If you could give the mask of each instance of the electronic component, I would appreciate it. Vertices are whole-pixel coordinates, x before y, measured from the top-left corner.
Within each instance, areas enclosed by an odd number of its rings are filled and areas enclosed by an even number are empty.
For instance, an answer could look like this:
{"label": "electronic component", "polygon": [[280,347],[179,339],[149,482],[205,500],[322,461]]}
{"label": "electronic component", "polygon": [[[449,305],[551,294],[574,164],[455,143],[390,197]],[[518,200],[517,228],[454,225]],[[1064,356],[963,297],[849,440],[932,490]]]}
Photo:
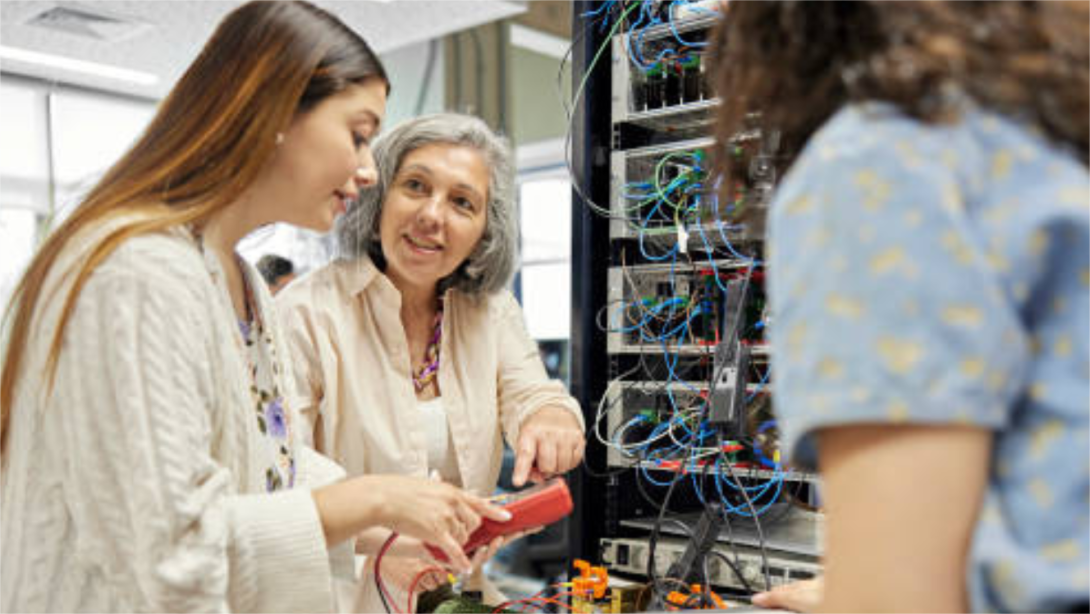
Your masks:
{"label": "electronic component", "polygon": [[680,63],[682,80],[682,92],[681,103],[687,103],[696,102],[703,99],[703,63],[700,55],[693,53],[682,59]]}
{"label": "electronic component", "polygon": [[[820,513],[808,511],[781,502],[769,508],[769,515],[776,522],[766,522],[762,531],[758,532],[752,520],[745,522],[734,521],[720,533],[719,540],[721,548],[728,545],[758,547],[763,543],[769,552],[776,551],[813,559],[817,559],[820,554],[825,532],[824,516]],[[689,535],[691,531],[680,529],[696,524],[700,512],[690,512],[670,516],[676,522],[664,523],[661,527],[662,534],[681,538]],[[657,519],[652,517],[623,520],[622,526],[631,529],[652,530]],[[815,475],[799,473],[796,478],[815,480]]]}
{"label": "electronic component", "polygon": [[608,571],[603,566],[592,566],[586,560],[576,559],[572,564],[580,573],[572,579],[572,603],[571,612],[578,614],[585,613],[589,614],[598,610],[597,604],[605,598],[609,583]]}
{"label": "electronic component", "polygon": [[715,370],[718,375],[713,384],[710,399],[709,424],[717,428],[728,438],[740,438],[743,432],[745,400],[746,396],[747,374],[749,367],[749,348],[735,340],[724,342],[721,346],[733,346],[735,350],[716,352]]}
{"label": "electronic component", "polygon": [[[571,513],[573,505],[568,487],[563,478],[553,478],[543,483],[517,492],[504,494],[491,501],[501,506],[513,516],[508,522],[498,522],[485,518],[463,546],[466,553],[470,554],[480,547],[486,545],[497,537],[556,522]],[[428,551],[438,560],[446,562],[447,558],[444,552],[433,545],[427,544]]]}
{"label": "electronic component", "polygon": [[[678,412],[700,411],[709,398],[709,388],[707,382],[620,381],[612,384],[603,398],[594,425],[598,435],[609,448],[607,459],[610,467],[635,466],[639,460],[651,457],[662,446],[671,447],[673,443],[664,425]],[[772,389],[770,384],[750,381],[746,386],[745,406],[758,402],[762,394]],[[754,440],[776,442],[771,433],[754,433]],[[682,427],[674,424],[675,436],[682,436]],[[751,364],[755,371],[759,369],[755,359]],[[767,357],[762,353],[758,358],[763,360]],[[698,369],[701,363],[694,362]],[[764,446],[772,451],[773,447]]]}
{"label": "electronic component", "polygon": [[642,352],[662,352],[710,355],[723,338],[723,331],[731,330],[736,319],[741,320],[738,325],[739,335],[751,343],[760,342],[760,335],[746,337],[757,323],[760,311],[750,312],[744,305],[740,310],[737,296],[740,291],[748,292],[747,285],[735,283],[737,276],[747,276],[747,261],[721,259],[698,261],[691,267],[652,264],[609,268],[608,349],[611,353]]}
{"label": "electronic component", "polygon": [[[736,545],[729,548],[723,543],[712,549],[732,562],[737,572],[719,556],[708,556],[708,578],[712,586],[743,591],[764,586],[764,562],[759,548]],[[601,560],[612,572],[642,575],[646,573],[650,553],[649,540],[645,538],[603,538],[600,544]],[[797,580],[812,578],[820,574],[821,568],[818,558],[769,550],[767,554],[770,583],[775,586]],[[682,558],[689,540],[682,538],[660,537],[655,547],[656,569],[666,569]]]}
{"label": "electronic component", "polygon": [[[631,114],[647,113],[699,102],[708,98],[706,89],[701,87],[703,79],[693,81],[691,89],[686,89],[687,68],[684,63],[695,57],[701,57],[706,49],[708,28],[718,17],[717,7],[709,9],[702,6],[689,9],[680,9],[677,2],[647,4],[639,8],[628,32],[613,38],[614,83],[628,83],[632,86],[625,94],[614,97],[613,111],[615,117],[626,118]],[[698,63],[691,66],[697,74],[703,73]]]}
{"label": "electronic component", "polygon": [[723,518],[721,506],[711,502],[702,514],[693,533],[681,557],[669,566],[667,577],[680,579],[685,582],[691,582],[697,579],[699,574],[697,566],[714,546],[723,523]]}
{"label": "electronic component", "polygon": [[616,614],[639,612],[646,611],[649,601],[650,592],[645,585],[634,584],[627,586],[622,586],[612,585],[610,588],[611,611]]}
{"label": "electronic component", "polygon": [[747,270],[745,277],[731,281],[725,294],[722,341],[717,348],[714,363],[716,376],[712,386],[708,422],[728,438],[740,438],[743,434],[744,414],[747,378],[749,367],[749,348],[739,341],[739,331],[743,326],[742,317],[749,303],[751,270]]}
{"label": "electronic component", "polygon": [[[681,240],[680,228],[684,230],[685,252],[708,251],[725,248],[728,243],[747,244],[763,240],[763,232],[754,232],[744,226],[728,223],[731,207],[758,207],[765,203],[756,201],[748,183],[739,183],[734,202],[720,203],[708,168],[713,140],[703,137],[660,145],[654,144],[611,153],[610,161],[611,213],[610,232],[615,239],[642,238],[641,254],[661,255],[664,244],[667,248]],[[736,136],[734,152],[740,157],[761,146],[762,133],[755,129]],[[766,155],[755,170],[763,185],[776,177],[771,157]],[[691,67],[689,71],[697,71],[700,67]]]}

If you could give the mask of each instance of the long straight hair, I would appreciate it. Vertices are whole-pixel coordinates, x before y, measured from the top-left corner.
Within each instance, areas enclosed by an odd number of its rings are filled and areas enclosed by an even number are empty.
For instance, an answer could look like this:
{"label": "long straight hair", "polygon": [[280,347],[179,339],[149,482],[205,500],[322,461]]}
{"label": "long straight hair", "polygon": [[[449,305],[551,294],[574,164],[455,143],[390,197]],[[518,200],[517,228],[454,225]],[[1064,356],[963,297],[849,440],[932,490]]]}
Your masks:
{"label": "long straight hair", "polygon": [[244,4],[225,17],[198,56],[160,106],[146,130],[125,155],[113,165],[70,216],[45,241],[20,280],[4,313],[4,326],[10,326],[0,382],[0,451],[5,450],[10,415],[36,309],[50,271],[71,239],[82,230],[123,215],[138,214],[90,247],[90,255],[74,268],[74,282],[66,297],[49,349],[46,366],[48,386],[52,386],[64,332],[82,288],[97,266],[129,238],[192,223],[199,224],[237,199],[254,182],[274,151],[277,133],[286,130],[294,116],[309,109],[327,97],[372,77],[390,84],[382,64],[364,40],[331,14],[307,2],[256,1]]}

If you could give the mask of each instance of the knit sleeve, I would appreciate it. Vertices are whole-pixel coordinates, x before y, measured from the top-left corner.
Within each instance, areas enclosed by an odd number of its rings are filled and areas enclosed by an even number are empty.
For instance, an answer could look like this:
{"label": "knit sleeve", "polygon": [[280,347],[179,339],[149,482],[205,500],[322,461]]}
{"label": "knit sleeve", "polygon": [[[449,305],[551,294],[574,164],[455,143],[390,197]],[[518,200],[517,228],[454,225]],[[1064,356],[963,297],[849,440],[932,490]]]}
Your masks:
{"label": "knit sleeve", "polygon": [[324,396],[324,381],[322,365],[319,355],[319,336],[306,303],[296,298],[296,292],[284,291],[277,296],[275,301],[287,350],[286,361],[290,367],[286,401],[302,418],[306,444],[322,448],[322,436],[318,429],[321,419],[321,402]]}
{"label": "knit sleeve", "polygon": [[504,292],[494,298],[492,304],[494,315],[492,320],[499,335],[497,344],[499,361],[497,386],[500,416],[507,441],[513,447],[517,444],[520,427],[526,419],[538,410],[546,406],[559,406],[571,412],[582,426],[583,418],[580,406],[559,381],[549,379],[541,359],[538,347],[526,329],[522,310],[510,293]]}
{"label": "knit sleeve", "polygon": [[[300,442],[296,449],[298,454],[297,463],[299,470],[297,474],[296,488],[312,490],[346,479],[346,471],[331,459],[317,452],[310,447]],[[353,581],[357,579],[355,568],[355,540],[347,540],[329,548],[329,563],[334,577]]]}
{"label": "knit sleeve", "polygon": [[[311,494],[303,489],[267,494],[237,494],[235,475],[210,452],[220,427],[235,412],[249,408],[223,406],[214,393],[218,373],[213,372],[209,349],[230,340],[214,339],[214,311],[209,308],[213,289],[202,269],[194,273],[193,254],[143,250],[124,246],[95,271],[81,294],[66,332],[51,406],[63,415],[61,430],[71,457],[68,503],[78,535],[78,557],[95,567],[129,609],[159,611],[328,611],[332,606],[330,570],[322,527]],[[231,454],[246,454],[244,449],[227,447]]]}

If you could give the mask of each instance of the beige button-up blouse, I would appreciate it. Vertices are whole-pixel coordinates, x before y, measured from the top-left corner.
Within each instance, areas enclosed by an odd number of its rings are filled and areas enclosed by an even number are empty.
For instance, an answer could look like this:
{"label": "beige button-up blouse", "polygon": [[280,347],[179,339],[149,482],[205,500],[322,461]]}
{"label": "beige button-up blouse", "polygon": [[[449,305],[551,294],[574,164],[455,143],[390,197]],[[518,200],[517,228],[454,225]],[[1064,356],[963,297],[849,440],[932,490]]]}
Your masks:
{"label": "beige button-up blouse", "polygon": [[[276,296],[298,383],[289,403],[308,420],[315,447],[341,464],[350,475],[386,473],[427,476],[427,437],[411,378],[410,352],[400,319],[400,292],[367,257],[349,261],[339,260],[295,282]],[[451,289],[444,297],[443,330],[438,381],[455,449],[461,486],[482,496],[495,490],[502,459],[501,434],[514,447],[522,422],[537,410],[550,404],[567,408],[583,423],[582,411],[560,382],[548,379],[536,345],[526,331],[522,311],[510,292],[474,297]]]}

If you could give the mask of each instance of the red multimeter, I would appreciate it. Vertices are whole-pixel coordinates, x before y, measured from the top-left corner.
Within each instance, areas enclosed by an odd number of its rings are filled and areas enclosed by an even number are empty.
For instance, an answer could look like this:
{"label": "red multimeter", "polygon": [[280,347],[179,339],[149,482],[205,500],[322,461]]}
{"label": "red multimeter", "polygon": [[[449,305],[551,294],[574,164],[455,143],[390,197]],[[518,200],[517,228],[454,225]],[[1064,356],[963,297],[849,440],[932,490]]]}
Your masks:
{"label": "red multimeter", "polygon": [[[569,490],[563,478],[554,478],[545,482],[518,492],[504,494],[491,499],[492,503],[501,506],[512,515],[511,521],[499,522],[486,518],[482,520],[482,524],[473,532],[463,547],[466,554],[470,555],[478,548],[487,544],[497,537],[556,522],[571,513],[573,505]],[[429,551],[437,560],[445,562],[449,559],[442,550],[430,544],[425,544]]]}

